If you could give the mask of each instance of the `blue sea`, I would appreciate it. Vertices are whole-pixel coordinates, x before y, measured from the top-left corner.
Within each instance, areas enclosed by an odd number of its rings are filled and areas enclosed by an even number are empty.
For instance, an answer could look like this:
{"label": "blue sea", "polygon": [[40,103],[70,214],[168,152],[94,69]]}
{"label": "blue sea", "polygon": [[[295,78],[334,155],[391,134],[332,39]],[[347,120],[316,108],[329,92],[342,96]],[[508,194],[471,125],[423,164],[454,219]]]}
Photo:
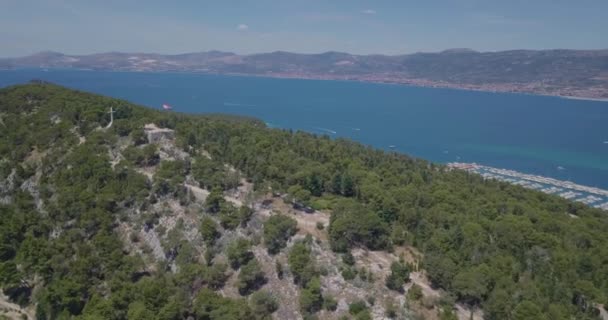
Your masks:
{"label": "blue sea", "polygon": [[256,116],[272,127],[298,129],[334,137],[345,137],[386,150],[393,150],[441,163],[452,162],[472,162],[570,181],[580,184],[608,189],[608,102],[576,100],[553,97],[468,91],[342,81],[327,81],[169,73],[106,72],[65,70],[0,70],[0,87],[22,83],[34,79],[42,79],[70,87],[124,99],[154,108],[160,108],[163,103],[171,104],[176,112],[195,113],[223,113]]}

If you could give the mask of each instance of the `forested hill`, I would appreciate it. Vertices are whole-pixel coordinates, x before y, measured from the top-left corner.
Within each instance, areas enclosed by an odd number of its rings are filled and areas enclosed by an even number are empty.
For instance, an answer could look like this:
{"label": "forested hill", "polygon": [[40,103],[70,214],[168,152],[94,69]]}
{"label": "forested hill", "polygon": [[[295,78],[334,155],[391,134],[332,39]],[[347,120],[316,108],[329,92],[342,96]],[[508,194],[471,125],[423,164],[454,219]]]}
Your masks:
{"label": "forested hill", "polygon": [[[268,128],[257,120],[219,115],[197,116],[151,110],[123,101],[71,90],[43,82],[0,89],[0,288],[0,314],[43,319],[335,319],[405,318],[446,319],[598,319],[603,304],[608,304],[608,219],[607,213],[549,195],[494,181],[403,155],[376,150],[350,141]],[[110,126],[110,106],[117,111]]]}

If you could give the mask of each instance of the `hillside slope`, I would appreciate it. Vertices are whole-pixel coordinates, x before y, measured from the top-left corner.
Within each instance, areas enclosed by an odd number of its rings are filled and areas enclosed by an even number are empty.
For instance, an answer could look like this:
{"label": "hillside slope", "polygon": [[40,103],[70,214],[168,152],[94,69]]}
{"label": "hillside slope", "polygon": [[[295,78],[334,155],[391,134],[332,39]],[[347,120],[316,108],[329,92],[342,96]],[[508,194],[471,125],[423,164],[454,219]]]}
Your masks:
{"label": "hillside slope", "polygon": [[[493,181],[402,155],[380,151],[349,141],[266,128],[260,120],[218,115],[197,116],[155,111],[123,101],[71,90],[42,82],[0,89],[0,286],[10,301],[8,314],[17,314],[13,303],[20,304],[26,318],[34,312],[39,319],[309,319],[368,318],[433,319],[525,319],[596,319],[608,292],[608,214],[549,195]],[[117,110],[111,127],[109,109]]]}

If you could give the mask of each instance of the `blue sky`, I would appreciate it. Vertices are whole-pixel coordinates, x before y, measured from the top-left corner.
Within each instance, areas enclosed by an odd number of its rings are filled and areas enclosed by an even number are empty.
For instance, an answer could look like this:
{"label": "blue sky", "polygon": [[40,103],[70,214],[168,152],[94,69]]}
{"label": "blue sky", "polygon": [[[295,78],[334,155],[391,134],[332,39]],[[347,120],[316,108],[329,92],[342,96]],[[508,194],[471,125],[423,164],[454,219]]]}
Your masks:
{"label": "blue sky", "polygon": [[608,0],[334,0],[253,0],[249,1],[165,0],[0,0],[0,56],[17,56],[47,50],[76,54],[113,51],[175,53],[216,50],[250,53],[280,50],[309,53],[334,50],[365,54],[373,53],[394,54],[424,51],[438,51],[449,48],[471,48],[483,51],[515,49],[576,48],[608,48]]}

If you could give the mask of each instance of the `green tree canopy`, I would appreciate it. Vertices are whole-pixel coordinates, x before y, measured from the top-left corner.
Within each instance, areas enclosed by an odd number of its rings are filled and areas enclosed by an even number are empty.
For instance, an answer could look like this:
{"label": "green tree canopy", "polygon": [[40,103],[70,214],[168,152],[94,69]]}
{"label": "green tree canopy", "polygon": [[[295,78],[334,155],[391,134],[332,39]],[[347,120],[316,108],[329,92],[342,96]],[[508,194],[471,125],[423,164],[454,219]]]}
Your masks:
{"label": "green tree canopy", "polygon": [[272,215],[264,224],[264,241],[269,253],[274,254],[278,253],[283,248],[284,248],[287,242],[297,231],[297,222],[293,219],[284,215]]}

